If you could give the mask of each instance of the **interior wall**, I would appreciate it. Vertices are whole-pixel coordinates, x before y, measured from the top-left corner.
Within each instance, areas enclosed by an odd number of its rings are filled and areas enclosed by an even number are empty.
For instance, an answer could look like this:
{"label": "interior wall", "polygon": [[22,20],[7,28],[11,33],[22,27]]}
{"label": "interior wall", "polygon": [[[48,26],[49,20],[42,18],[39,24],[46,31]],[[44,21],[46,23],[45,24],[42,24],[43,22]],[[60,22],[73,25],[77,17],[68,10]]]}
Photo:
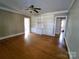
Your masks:
{"label": "interior wall", "polygon": [[24,16],[19,14],[14,13],[2,10],[0,10],[0,37],[3,37],[11,35],[20,33],[24,32]]}
{"label": "interior wall", "polygon": [[69,51],[71,55],[71,59],[79,59],[79,0],[76,0],[75,3],[71,9],[68,15],[68,24],[67,28],[66,39],[69,47]]}
{"label": "interior wall", "polygon": [[55,22],[54,19],[54,15],[49,13],[45,14],[44,14],[37,16],[32,16],[31,19],[31,32],[33,32],[39,34],[43,34],[52,36],[56,35],[54,33],[54,26]]}

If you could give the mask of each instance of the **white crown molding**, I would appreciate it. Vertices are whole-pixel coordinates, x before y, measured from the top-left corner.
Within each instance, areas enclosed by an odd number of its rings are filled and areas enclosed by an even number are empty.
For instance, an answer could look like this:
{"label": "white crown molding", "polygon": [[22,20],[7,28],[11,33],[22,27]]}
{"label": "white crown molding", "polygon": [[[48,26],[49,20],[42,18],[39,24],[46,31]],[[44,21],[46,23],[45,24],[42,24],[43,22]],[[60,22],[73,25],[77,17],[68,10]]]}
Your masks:
{"label": "white crown molding", "polygon": [[[7,9],[8,8],[0,7],[0,9],[12,12],[14,13],[18,13],[19,14],[25,15],[18,11],[15,10]],[[50,13],[50,14],[58,14],[58,13],[68,13],[68,10],[63,10],[63,11],[49,12],[49,13],[45,13],[45,14],[49,14]],[[43,15],[44,15],[44,14]]]}
{"label": "white crown molding", "polygon": [[0,40],[1,40],[13,37],[18,36],[24,34],[24,32],[16,34],[5,36],[6,37],[1,37]]}
{"label": "white crown molding", "polygon": [[[52,14],[56,14],[63,13],[68,13],[74,4],[76,0],[72,0],[72,1],[68,9],[69,10],[65,10],[53,12],[45,13],[46,14],[50,14],[48,13]],[[21,12],[14,10],[9,9],[2,7],[0,7],[0,9],[1,9],[12,12],[24,15],[24,14],[21,13]],[[43,13],[42,15],[44,15]]]}
{"label": "white crown molding", "polygon": [[52,12],[41,14],[44,15],[48,15],[51,14],[49,15],[59,14],[64,13],[68,13],[68,10],[65,10],[61,11]]}
{"label": "white crown molding", "polygon": [[69,12],[71,8],[72,8],[75,3],[76,0],[72,0],[72,1],[68,9],[68,13]]}
{"label": "white crown molding", "polygon": [[58,11],[52,13],[54,14],[64,13],[68,13],[68,10],[62,10],[64,11]]}
{"label": "white crown molding", "polygon": [[15,13],[16,13],[20,14],[25,15],[20,12],[16,10],[13,10],[6,8],[0,6],[0,9],[7,11],[9,11]]}

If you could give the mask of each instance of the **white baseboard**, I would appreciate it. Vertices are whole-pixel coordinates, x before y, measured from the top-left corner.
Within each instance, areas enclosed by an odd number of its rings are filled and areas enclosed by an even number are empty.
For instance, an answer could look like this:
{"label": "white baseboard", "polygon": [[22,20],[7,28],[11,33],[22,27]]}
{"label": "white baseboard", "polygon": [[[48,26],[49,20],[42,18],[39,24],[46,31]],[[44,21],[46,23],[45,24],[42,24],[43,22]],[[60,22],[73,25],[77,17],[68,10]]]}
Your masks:
{"label": "white baseboard", "polygon": [[1,40],[13,37],[24,34],[24,32],[20,33],[16,33],[18,34],[9,35],[4,37],[2,37],[0,39]]}
{"label": "white baseboard", "polygon": [[69,47],[67,42],[66,38],[65,38],[67,49],[68,49],[69,59],[72,59],[72,55]]}

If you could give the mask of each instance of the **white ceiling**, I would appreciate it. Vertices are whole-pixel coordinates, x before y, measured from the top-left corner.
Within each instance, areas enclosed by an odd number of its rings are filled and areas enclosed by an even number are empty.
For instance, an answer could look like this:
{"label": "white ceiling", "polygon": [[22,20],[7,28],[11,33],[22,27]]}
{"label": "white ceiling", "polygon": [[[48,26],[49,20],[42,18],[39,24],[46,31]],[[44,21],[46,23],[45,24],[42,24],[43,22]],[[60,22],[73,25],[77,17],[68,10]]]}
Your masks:
{"label": "white ceiling", "polygon": [[[71,4],[73,0],[0,0],[0,7],[4,9],[5,9],[9,10],[7,9],[11,10],[24,14],[25,14],[25,9],[29,6],[33,4],[34,5],[37,7],[40,7],[42,9],[41,12],[42,13],[52,12],[61,11],[68,10],[68,9]],[[27,10],[26,12],[27,16],[29,14]]]}

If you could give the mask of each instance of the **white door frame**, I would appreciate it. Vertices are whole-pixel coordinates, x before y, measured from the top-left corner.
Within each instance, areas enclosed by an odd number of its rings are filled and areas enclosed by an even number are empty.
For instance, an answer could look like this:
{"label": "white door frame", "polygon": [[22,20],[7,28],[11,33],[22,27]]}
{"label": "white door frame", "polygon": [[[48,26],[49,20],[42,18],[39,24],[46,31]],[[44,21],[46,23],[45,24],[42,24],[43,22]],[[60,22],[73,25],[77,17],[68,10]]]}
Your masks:
{"label": "white door frame", "polygon": [[56,25],[57,17],[66,17],[66,21],[65,30],[64,31],[66,35],[66,30],[67,20],[67,16],[66,15],[64,16],[55,16],[55,35],[56,33]]}
{"label": "white door frame", "polygon": [[26,17],[24,17],[24,27],[25,39],[30,33],[30,18]]}

